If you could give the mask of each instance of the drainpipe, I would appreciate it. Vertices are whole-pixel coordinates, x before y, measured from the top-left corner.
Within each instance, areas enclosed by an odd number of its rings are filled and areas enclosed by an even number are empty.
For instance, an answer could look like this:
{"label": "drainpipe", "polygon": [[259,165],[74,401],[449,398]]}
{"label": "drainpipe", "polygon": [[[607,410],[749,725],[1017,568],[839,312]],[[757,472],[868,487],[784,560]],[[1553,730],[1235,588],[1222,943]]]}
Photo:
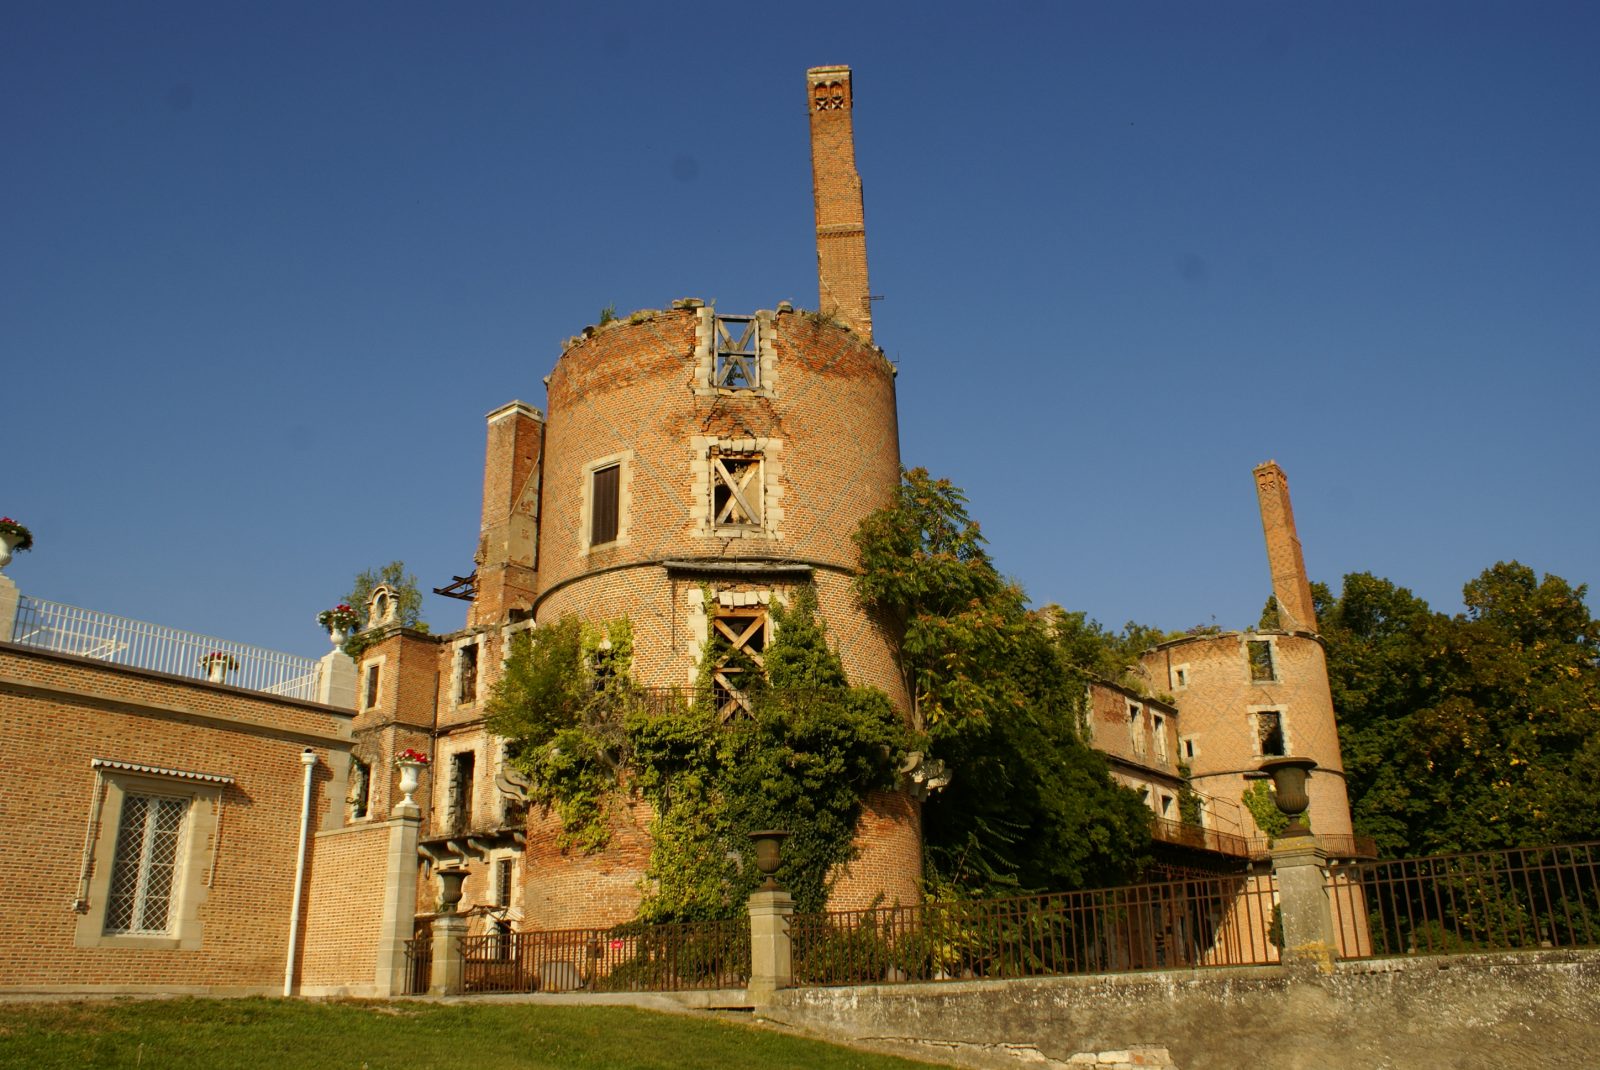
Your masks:
{"label": "drainpipe", "polygon": [[283,996],[288,997],[293,995],[293,986],[299,931],[308,840],[314,772],[318,757],[313,749],[307,748],[301,752],[300,760],[304,768],[304,776],[301,817],[285,970]]}

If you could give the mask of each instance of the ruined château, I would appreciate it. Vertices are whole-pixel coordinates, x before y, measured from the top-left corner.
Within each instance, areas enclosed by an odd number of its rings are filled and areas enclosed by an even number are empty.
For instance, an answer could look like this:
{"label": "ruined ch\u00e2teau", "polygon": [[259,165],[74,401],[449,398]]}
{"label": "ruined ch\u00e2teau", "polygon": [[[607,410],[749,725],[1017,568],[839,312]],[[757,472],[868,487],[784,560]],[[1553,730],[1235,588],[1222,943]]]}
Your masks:
{"label": "ruined ch\u00e2teau", "polygon": [[[625,618],[631,626],[632,675],[640,686],[669,697],[710,676],[726,717],[742,713],[735,666],[700,664],[712,633],[756,667],[772,634],[769,609],[809,583],[851,682],[879,687],[902,712],[911,707],[886,634],[852,591],[860,520],[890,502],[901,475],[894,370],[873,340],[861,185],[854,160],[850,69],[819,66],[806,74],[815,200],[819,307],[726,313],[689,298],[589,327],[567,342],[547,379],[544,409],[513,400],[488,413],[481,528],[472,571],[442,591],[470,601],[463,629],[427,635],[396,624],[380,589],[359,663],[338,653],[257,681],[254,654],[207,651],[167,665],[138,661],[122,630],[100,633],[42,602],[0,611],[0,691],[8,737],[42,762],[37,776],[9,776],[0,814],[35,843],[18,910],[0,920],[0,942],[14,958],[0,987],[391,994],[406,988],[404,943],[433,915],[436,870],[464,870],[474,933],[609,925],[634,916],[651,852],[649,805],[635,799],[614,814],[608,844],[593,853],[562,848],[557,818],[533,805],[484,714],[514,636],[572,613],[598,626]],[[1281,629],[1179,638],[1143,655],[1144,687],[1092,686],[1087,730],[1120,781],[1145,794],[1162,848],[1176,865],[1244,868],[1262,835],[1236,801],[1262,758],[1291,752],[1316,759],[1310,819],[1318,833],[1349,837],[1350,823],[1325,663],[1282,470],[1269,462],[1255,472]],[[857,856],[834,877],[832,900],[839,907],[917,901],[921,882],[920,783],[905,775],[899,787],[870,795],[856,834]],[[430,758],[416,789],[404,792],[394,762],[407,749]],[[1199,824],[1179,820],[1185,768],[1202,801]]]}

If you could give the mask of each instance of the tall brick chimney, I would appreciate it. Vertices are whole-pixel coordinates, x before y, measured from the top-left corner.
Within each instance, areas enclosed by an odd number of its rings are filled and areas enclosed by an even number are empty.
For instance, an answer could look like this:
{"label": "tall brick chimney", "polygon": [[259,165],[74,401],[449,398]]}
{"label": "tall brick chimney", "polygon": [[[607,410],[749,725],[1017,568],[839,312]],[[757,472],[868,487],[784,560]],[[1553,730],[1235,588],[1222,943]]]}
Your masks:
{"label": "tall brick chimney", "polygon": [[1311,591],[1295,526],[1286,476],[1274,460],[1256,466],[1254,473],[1275,598],[1279,607],[1280,625],[1284,630],[1316,633],[1318,628]]}
{"label": "tall brick chimney", "polygon": [[866,253],[862,186],[855,164],[852,111],[853,101],[851,71],[846,65],[810,68],[807,73],[816,222],[820,311],[850,326],[869,341],[872,336]]}
{"label": "tall brick chimney", "polygon": [[522,603],[530,603],[534,593],[539,513],[540,467],[544,418],[538,410],[516,400],[488,414],[480,545],[475,558],[478,568],[471,624],[484,625],[505,620],[509,611]]}

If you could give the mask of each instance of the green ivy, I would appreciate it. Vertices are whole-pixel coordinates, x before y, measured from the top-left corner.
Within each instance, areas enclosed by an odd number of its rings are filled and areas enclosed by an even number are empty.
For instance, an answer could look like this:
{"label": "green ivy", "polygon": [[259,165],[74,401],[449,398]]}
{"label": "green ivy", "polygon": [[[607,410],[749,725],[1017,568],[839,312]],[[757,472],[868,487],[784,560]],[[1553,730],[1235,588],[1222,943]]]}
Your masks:
{"label": "green ivy", "polygon": [[[772,607],[776,634],[762,656],[766,669],[731,649],[714,628],[702,656],[701,684],[695,704],[665,711],[640,701],[628,675],[632,654],[632,630],[624,620],[591,629],[572,616],[517,636],[504,675],[489,701],[489,728],[508,739],[512,763],[530,777],[532,799],[550,805],[562,822],[562,845],[592,851],[606,845],[614,804],[632,790],[652,803],[654,845],[640,918],[650,921],[738,916],[758,880],[750,831],[767,828],[788,829],[778,880],[794,895],[798,910],[821,910],[826,904],[829,875],[851,857],[855,828],[867,791],[893,786],[894,772],[913,740],[886,696],[874,689],[850,687],[837,653],[830,648],[812,587],[797,589],[791,608]],[[751,712],[721,724],[712,702],[711,669],[729,657],[743,666]]]}
{"label": "green ivy", "polygon": [[1176,768],[1181,779],[1178,796],[1180,818],[1183,824],[1199,827],[1203,824],[1203,807],[1201,797],[1192,787],[1192,772],[1189,764],[1180,762]]}
{"label": "green ivy", "polygon": [[508,739],[508,760],[530,778],[529,799],[551,806],[561,823],[560,845],[595,852],[609,841],[610,816],[632,748],[624,726],[624,698],[628,694],[632,647],[631,626],[626,619],[589,627],[572,615],[514,637],[504,674],[491,693],[487,708],[489,729]]}
{"label": "green ivy", "polygon": [[1255,820],[1257,826],[1270,840],[1279,837],[1288,828],[1289,819],[1279,810],[1269,780],[1255,780],[1241,794],[1241,801],[1250,812]]}

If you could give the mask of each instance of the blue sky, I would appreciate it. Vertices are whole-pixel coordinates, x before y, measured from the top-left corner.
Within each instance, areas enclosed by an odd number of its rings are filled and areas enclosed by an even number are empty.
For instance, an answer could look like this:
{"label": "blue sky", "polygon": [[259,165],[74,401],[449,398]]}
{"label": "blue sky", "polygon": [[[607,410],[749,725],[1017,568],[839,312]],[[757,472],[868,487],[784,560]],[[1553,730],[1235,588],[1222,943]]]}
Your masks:
{"label": "blue sky", "polygon": [[[816,302],[804,68],[852,65],[877,339],[898,365],[903,458],[964,485],[1000,566],[1040,601],[1170,627],[1253,622],[1269,586],[1249,469],[1271,457],[1286,468],[1313,578],[1370,569],[1453,611],[1465,580],[1508,557],[1579,583],[1600,582],[1594,435],[1600,334],[1600,5],[1580,3],[550,5],[546,4],[11,4],[0,16],[0,511],[32,526],[38,545],[7,570],[25,593],[300,653],[326,649],[313,620],[361,568],[402,557],[428,588],[471,570],[478,526],[484,413],[515,397],[539,406],[560,343],[612,304],[624,312],[697,295],[730,312]],[[435,630],[459,628],[464,604],[429,597]]]}

